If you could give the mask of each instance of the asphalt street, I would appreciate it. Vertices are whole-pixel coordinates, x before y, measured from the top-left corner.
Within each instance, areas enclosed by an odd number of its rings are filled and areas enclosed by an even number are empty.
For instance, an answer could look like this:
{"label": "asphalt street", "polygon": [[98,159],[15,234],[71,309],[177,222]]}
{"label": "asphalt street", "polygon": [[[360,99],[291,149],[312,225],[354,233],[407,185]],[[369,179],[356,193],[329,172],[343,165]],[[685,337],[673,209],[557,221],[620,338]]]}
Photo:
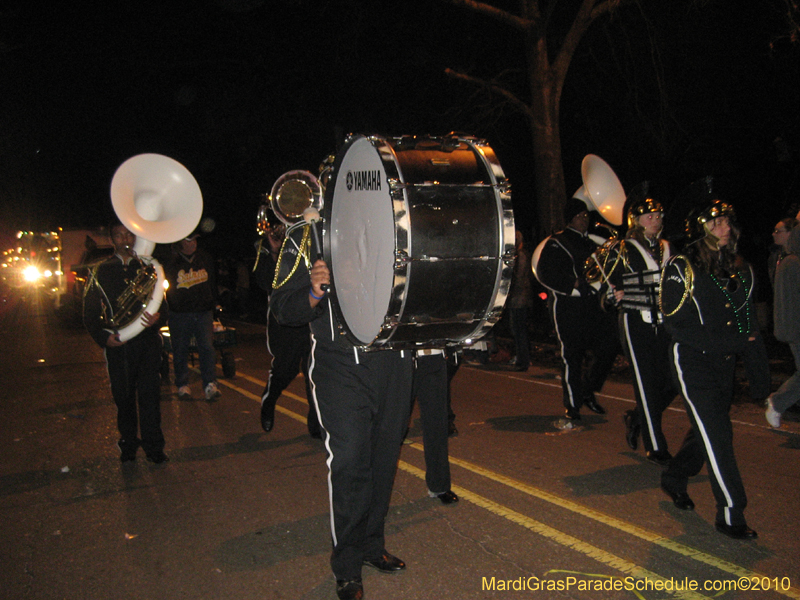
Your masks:
{"label": "asphalt street", "polygon": [[[173,385],[163,384],[162,415],[170,462],[154,466],[143,459],[121,465],[116,447],[115,409],[111,400],[102,352],[81,328],[60,323],[35,293],[4,306],[1,323],[5,346],[0,363],[2,417],[0,471],[0,554],[3,570],[0,599],[116,600],[143,599],[239,600],[293,598],[316,600],[336,598],[328,561],[330,549],[327,480],[323,442],[309,438],[305,424],[307,405],[302,378],[296,379],[279,402],[275,428],[269,435],[260,429],[257,410],[270,365],[262,326],[230,322],[237,330],[236,376],[219,380],[223,396],[213,403],[201,399],[199,375],[193,374],[194,401],[179,401]],[[732,412],[737,457],[749,498],[747,521],[760,534],[756,541],[734,541],[714,531],[714,501],[705,471],[690,483],[689,492],[697,506],[694,512],[678,511],[659,488],[659,468],[625,445],[622,414],[634,405],[631,384],[623,374],[608,382],[598,399],[609,414],[586,414],[575,430],[559,429],[561,387],[553,361],[541,361],[524,373],[462,365],[453,382],[453,403],[459,434],[449,440],[454,489],[462,500],[448,507],[427,496],[418,413],[412,414],[407,443],[403,445],[387,527],[387,549],[407,561],[408,570],[395,576],[364,570],[365,597],[372,600],[519,598],[598,599],[800,598],[800,525],[794,511],[800,504],[800,422],[788,419],[778,432],[767,427],[761,406],[745,401],[735,403]],[[665,415],[665,432],[673,450],[678,447],[689,423],[678,398]]]}

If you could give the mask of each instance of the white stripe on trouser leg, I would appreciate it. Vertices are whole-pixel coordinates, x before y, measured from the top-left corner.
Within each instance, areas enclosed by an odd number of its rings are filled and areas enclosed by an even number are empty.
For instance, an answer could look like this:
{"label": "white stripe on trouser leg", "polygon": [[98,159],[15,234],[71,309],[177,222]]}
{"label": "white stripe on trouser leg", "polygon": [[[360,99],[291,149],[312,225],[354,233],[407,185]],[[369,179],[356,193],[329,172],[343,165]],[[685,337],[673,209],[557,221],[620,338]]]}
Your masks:
{"label": "white stripe on trouser leg", "polygon": [[660,450],[654,430],[647,398],[639,370],[639,365],[633,345],[631,341],[628,319],[630,314],[624,313],[623,320],[625,333],[630,355],[636,378],[636,384],[639,391],[639,395],[641,399],[643,411],[647,421],[648,431],[654,451]]}
{"label": "white stripe on trouser leg", "polygon": [[557,314],[557,308],[558,296],[554,293],[553,308],[553,320],[558,340],[561,346],[561,352],[562,362],[564,365],[564,378],[563,383],[566,387],[568,391],[570,405],[573,409],[575,406],[574,397],[572,392],[572,388],[569,382],[570,372],[569,365],[566,359],[564,349],[564,344],[559,329]]}
{"label": "white stripe on trouser leg", "polygon": [[703,423],[698,414],[694,404],[689,396],[680,365],[679,351],[678,348],[679,344],[675,343],[673,350],[673,359],[675,364],[683,395],[693,414],[707,454],[709,464],[715,475],[720,488],[725,496],[727,504],[724,510],[726,524],[731,525],[730,512],[730,508],[733,502],[720,471],[714,451],[709,439]]}
{"label": "white stripe on trouser leg", "polygon": [[328,468],[328,487],[329,491],[330,523],[332,542],[334,547],[338,544],[335,525],[333,495],[333,485],[331,473],[331,465],[333,458],[333,453],[330,444],[330,436],[323,422],[317,399],[316,386],[313,375],[316,360],[315,357],[317,346],[317,341],[315,336],[311,333],[311,349],[308,368],[308,377],[313,398],[308,400],[313,402],[317,417],[325,436],[324,443],[327,451],[328,457],[325,464]]}

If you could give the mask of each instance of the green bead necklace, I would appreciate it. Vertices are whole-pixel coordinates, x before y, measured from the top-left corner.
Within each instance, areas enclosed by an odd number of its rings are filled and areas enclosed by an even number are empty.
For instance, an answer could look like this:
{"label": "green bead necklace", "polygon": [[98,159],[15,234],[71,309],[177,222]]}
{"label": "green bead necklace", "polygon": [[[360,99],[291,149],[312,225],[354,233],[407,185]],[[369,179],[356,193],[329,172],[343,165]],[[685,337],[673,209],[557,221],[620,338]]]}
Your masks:
{"label": "green bead necklace", "polygon": [[[745,294],[745,300],[742,306],[736,307],[733,299],[726,286],[722,285],[715,275],[709,274],[712,280],[726,297],[731,307],[733,307],[739,333],[748,334],[751,330],[751,326],[750,303],[746,300],[749,298],[750,292],[741,274],[738,271],[734,274],[730,276],[732,280],[735,276],[741,281]],[[741,317],[740,312],[744,307],[746,326],[745,330],[743,326],[744,324]]]}

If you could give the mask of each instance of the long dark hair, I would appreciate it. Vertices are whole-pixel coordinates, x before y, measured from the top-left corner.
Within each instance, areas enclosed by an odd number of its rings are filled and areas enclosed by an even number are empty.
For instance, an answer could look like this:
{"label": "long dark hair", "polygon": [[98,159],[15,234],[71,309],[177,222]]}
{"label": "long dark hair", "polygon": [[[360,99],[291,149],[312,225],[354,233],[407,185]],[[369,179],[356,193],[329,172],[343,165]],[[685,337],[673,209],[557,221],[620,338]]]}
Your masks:
{"label": "long dark hair", "polygon": [[730,235],[728,244],[720,248],[716,242],[716,238],[709,234],[691,243],[684,249],[684,253],[690,261],[694,267],[718,277],[727,277],[741,267],[742,259],[737,255],[737,250],[740,233],[740,227],[729,217]]}

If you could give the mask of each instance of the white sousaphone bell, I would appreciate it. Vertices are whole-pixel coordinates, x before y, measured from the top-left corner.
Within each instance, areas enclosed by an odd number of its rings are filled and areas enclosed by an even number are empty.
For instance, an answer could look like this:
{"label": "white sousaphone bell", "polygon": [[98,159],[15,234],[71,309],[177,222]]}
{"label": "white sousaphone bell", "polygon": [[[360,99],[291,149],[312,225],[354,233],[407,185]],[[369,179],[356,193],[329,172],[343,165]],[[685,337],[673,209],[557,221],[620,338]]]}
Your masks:
{"label": "white sousaphone bell", "polygon": [[[587,154],[582,161],[581,170],[583,185],[573,194],[573,198],[577,198],[585,203],[588,211],[596,211],[611,225],[618,227],[623,224],[626,195],[624,189],[615,173],[603,159],[593,154]],[[549,236],[538,244],[532,255],[531,264],[534,275],[538,278],[536,267],[543,248]],[[591,235],[592,239],[601,246],[606,240],[597,236]]]}
{"label": "white sousaphone bell", "polygon": [[120,341],[125,342],[137,336],[146,326],[142,318],[144,312],[156,314],[164,298],[164,268],[151,256],[156,244],[173,243],[190,235],[199,223],[203,208],[202,196],[198,183],[185,166],[171,158],[157,154],[139,154],[123,162],[113,176],[110,192],[113,208],[118,218],[137,238],[133,250],[144,265],[117,303],[125,306],[115,306],[114,330],[119,334]]}

